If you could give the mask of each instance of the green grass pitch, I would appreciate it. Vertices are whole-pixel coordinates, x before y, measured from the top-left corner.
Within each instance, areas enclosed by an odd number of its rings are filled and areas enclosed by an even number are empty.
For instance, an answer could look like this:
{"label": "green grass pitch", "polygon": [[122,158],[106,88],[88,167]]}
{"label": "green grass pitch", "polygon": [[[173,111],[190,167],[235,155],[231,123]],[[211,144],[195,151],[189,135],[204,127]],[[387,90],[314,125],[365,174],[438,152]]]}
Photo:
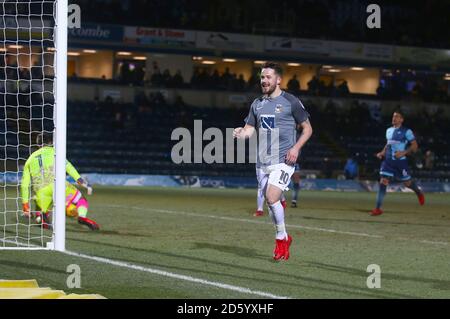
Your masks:
{"label": "green grass pitch", "polygon": [[[450,197],[446,194],[426,194],[426,206],[420,207],[414,194],[387,194],[384,207],[385,214],[375,217],[367,215],[374,205],[376,193],[300,192],[299,208],[287,208],[286,217],[287,229],[294,239],[291,248],[291,258],[287,261],[276,262],[271,259],[274,242],[274,228],[268,216],[254,217],[256,189],[212,189],[112,187],[97,187],[90,198],[90,216],[100,224],[102,230],[94,233],[69,218],[67,222],[67,250],[87,255],[125,263],[136,268],[126,268],[101,261],[49,251],[0,251],[0,279],[37,279],[41,287],[47,286],[71,293],[97,293],[109,298],[267,298],[263,295],[295,298],[450,298]],[[70,289],[65,285],[69,274],[66,270],[69,264],[78,264],[81,270],[81,289]],[[378,264],[381,269],[381,289],[369,289],[366,284],[369,264]]]}

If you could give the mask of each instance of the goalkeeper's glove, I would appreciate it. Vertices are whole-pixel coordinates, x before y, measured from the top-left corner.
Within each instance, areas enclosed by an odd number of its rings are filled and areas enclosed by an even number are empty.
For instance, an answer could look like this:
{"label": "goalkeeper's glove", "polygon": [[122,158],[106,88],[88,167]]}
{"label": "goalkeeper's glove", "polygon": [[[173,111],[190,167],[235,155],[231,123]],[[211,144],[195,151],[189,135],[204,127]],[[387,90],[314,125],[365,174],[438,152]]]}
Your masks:
{"label": "goalkeeper's glove", "polygon": [[77,183],[83,187],[87,190],[87,194],[90,195],[92,195],[93,191],[92,187],[82,178],[80,177],[77,181]]}
{"label": "goalkeeper's glove", "polygon": [[30,217],[30,207],[28,202],[24,203],[23,204],[23,212],[25,217]]}

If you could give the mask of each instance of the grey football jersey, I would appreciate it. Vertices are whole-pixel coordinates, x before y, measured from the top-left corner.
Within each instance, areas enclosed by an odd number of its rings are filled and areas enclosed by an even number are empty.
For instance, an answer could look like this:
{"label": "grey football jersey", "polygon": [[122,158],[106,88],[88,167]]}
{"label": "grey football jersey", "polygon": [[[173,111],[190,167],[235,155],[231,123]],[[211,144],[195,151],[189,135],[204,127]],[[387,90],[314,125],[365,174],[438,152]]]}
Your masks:
{"label": "grey football jersey", "polygon": [[[266,166],[282,163],[285,163],[287,152],[294,146],[297,141],[297,125],[309,119],[309,115],[298,98],[284,91],[278,97],[272,98],[261,97],[254,100],[252,104],[248,115],[245,120],[246,124],[250,125],[256,128],[259,137],[258,144],[258,150],[257,167]],[[267,142],[264,142],[265,138]]]}

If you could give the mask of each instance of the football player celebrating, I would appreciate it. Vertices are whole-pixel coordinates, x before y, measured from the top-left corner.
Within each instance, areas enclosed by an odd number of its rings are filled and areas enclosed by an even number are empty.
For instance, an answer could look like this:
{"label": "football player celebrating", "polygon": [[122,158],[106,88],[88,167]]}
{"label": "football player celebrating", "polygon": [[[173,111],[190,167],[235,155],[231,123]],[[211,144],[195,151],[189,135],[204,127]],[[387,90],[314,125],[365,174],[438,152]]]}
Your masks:
{"label": "football player celebrating", "polygon": [[[312,129],[309,119],[309,115],[298,98],[286,92],[282,91],[280,87],[282,74],[282,69],[277,63],[267,62],[262,66],[260,82],[263,96],[254,100],[251,106],[247,117],[245,126],[236,128],[233,133],[234,138],[244,139],[249,138],[257,131],[259,135],[257,166],[261,167],[266,177],[263,188],[266,200],[269,207],[270,215],[275,226],[276,232],[275,248],[273,254],[274,260],[288,259],[290,255],[289,249],[293,238],[286,232],[284,209],[280,201],[282,193],[286,190],[294,171],[299,152],[312,135]],[[298,124],[303,128],[300,138],[296,140],[296,130]]]}

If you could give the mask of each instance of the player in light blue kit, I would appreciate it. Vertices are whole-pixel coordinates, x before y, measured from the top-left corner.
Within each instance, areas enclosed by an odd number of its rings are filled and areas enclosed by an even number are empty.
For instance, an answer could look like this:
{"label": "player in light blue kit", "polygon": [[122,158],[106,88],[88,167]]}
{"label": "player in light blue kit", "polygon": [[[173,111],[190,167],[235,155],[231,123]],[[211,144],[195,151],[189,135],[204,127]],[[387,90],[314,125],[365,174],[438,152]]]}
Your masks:
{"label": "player in light blue kit", "polygon": [[418,151],[418,145],[412,131],[402,125],[404,120],[403,114],[399,111],[393,112],[392,123],[393,126],[387,129],[386,134],[387,143],[383,150],[376,155],[380,159],[384,158],[380,170],[380,179],[379,190],[377,195],[376,208],[371,211],[372,216],[382,215],[383,211],[381,208],[387,187],[390,181],[398,181],[403,182],[405,186],[413,190],[417,195],[420,205],[424,205],[425,201],[424,195],[410,175],[408,165],[407,156]]}

